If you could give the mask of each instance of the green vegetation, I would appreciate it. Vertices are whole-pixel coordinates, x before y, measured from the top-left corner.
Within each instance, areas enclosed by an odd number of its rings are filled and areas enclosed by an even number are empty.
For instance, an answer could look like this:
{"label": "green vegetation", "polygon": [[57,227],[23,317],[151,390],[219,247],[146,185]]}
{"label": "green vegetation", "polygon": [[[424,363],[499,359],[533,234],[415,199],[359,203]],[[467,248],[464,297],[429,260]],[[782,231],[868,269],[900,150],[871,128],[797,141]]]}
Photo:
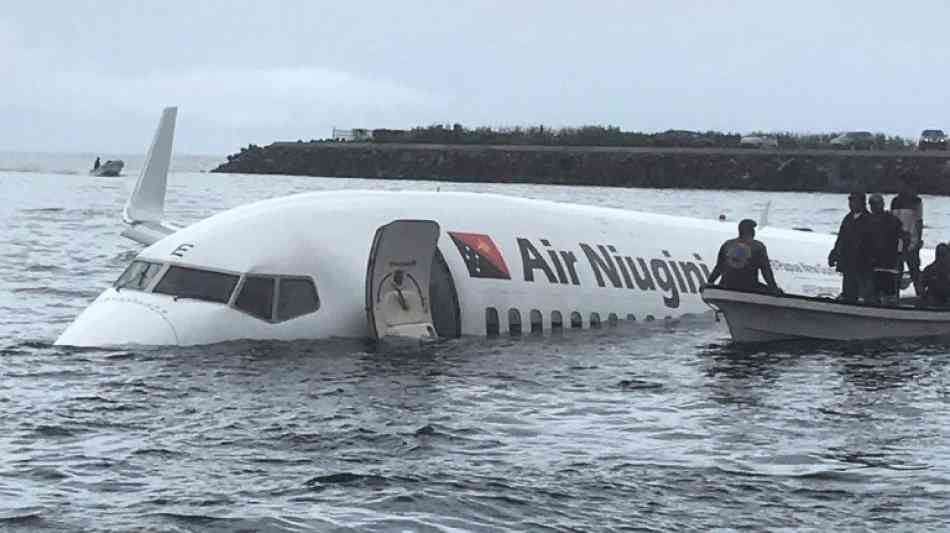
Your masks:
{"label": "green vegetation", "polygon": [[[487,127],[467,128],[458,123],[451,125],[434,125],[407,130],[379,129],[372,130],[372,143],[460,144],[465,145],[526,145],[549,146],[617,146],[640,147],[700,147],[739,148],[742,134],[711,131],[701,132],[682,130],[670,130],[654,133],[624,131],[614,126],[586,126],[575,128],[550,128],[542,126],[503,128],[495,129]],[[747,135],[766,135],[776,137],[780,148],[789,149],[811,149],[830,148],[829,142],[839,133],[806,134],[786,132],[751,132]],[[877,133],[873,145],[877,150],[908,150],[913,148],[914,140]]]}
{"label": "green vegetation", "polygon": [[550,146],[629,146],[646,147],[709,146],[738,146],[741,137],[737,134],[714,132],[695,132],[683,130],[671,130],[661,133],[626,132],[615,126],[586,126],[575,128],[549,128],[542,126],[503,128],[496,129],[485,127],[470,129],[459,124],[418,127],[408,130],[373,130],[372,142],[385,143],[457,144],[476,145],[527,145]]}

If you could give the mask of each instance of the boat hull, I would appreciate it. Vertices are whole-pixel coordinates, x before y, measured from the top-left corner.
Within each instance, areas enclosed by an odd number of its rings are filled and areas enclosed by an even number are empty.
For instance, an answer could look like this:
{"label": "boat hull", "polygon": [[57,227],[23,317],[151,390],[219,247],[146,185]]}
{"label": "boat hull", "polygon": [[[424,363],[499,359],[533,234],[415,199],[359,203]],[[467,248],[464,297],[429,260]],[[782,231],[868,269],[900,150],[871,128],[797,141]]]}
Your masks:
{"label": "boat hull", "polygon": [[734,342],[761,342],[794,339],[852,340],[923,337],[950,335],[950,310],[923,309],[907,307],[888,307],[846,303],[831,299],[751,293],[713,288],[703,290],[703,300],[721,311],[725,318]]}
{"label": "boat hull", "polygon": [[90,171],[90,175],[98,177],[118,177],[120,174],[124,166],[124,162],[120,160],[110,160],[103,164],[99,167]]}

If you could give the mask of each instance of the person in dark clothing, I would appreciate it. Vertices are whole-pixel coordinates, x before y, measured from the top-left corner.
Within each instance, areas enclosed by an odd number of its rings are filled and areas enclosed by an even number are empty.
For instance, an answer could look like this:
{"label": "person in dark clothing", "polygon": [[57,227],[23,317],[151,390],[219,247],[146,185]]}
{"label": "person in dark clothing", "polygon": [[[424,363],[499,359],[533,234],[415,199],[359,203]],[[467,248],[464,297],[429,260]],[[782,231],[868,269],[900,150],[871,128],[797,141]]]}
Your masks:
{"label": "person in dark clothing", "polygon": [[842,274],[842,294],[838,297],[847,302],[870,301],[873,297],[870,234],[868,222],[869,218],[864,193],[855,192],[848,196],[850,211],[844,218],[840,226],[835,244],[828,257],[828,264]]}
{"label": "person in dark clothing", "polygon": [[921,274],[920,279],[921,292],[920,296],[925,305],[944,307],[950,305],[950,247],[942,243],[936,246],[934,262],[926,267]]}
{"label": "person in dark clothing", "polygon": [[900,189],[898,195],[892,199],[890,208],[892,213],[900,219],[905,233],[901,251],[901,260],[898,265],[899,277],[903,274],[905,262],[915,287],[915,291],[920,295],[919,279],[920,273],[920,250],[923,245],[922,237],[923,221],[923,208],[922,201],[918,195],[917,178],[913,174],[906,173],[900,176]]}
{"label": "person in dark clothing", "polygon": [[93,170],[97,170],[101,165],[100,164],[100,159],[101,158],[97,157],[94,163],[94,165]]}
{"label": "person in dark clothing", "polygon": [[870,212],[867,223],[869,227],[870,243],[870,253],[874,291],[874,298],[877,303],[895,305],[899,304],[898,273],[899,249],[903,234],[901,220],[891,213],[884,211],[884,198],[879,194],[872,194],[869,199]]}
{"label": "person in dark clothing", "polygon": [[[721,287],[728,289],[782,294],[781,290],[776,284],[765,245],[754,238],[756,223],[750,219],[743,219],[738,226],[738,238],[727,240],[721,247],[718,254],[717,262],[707,281],[710,285],[715,284],[718,279],[722,277]],[[757,279],[760,270],[767,284],[763,284]]]}

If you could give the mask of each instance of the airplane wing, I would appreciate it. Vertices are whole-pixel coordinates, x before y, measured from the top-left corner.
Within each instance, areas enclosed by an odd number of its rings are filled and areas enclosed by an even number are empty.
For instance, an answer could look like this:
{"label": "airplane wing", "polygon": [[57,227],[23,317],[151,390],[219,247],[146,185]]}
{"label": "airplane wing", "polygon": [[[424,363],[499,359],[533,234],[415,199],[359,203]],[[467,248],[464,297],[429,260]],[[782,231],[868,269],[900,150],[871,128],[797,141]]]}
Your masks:
{"label": "airplane wing", "polygon": [[177,111],[177,107],[169,107],[164,110],[141,172],[123,211],[123,221],[130,226],[122,232],[122,236],[148,246],[181,228],[176,225],[162,221],[167,185],[167,178],[170,162]]}
{"label": "airplane wing", "polygon": [[179,228],[168,223],[136,222],[121,232],[122,236],[147,246],[162,239],[178,230]]}

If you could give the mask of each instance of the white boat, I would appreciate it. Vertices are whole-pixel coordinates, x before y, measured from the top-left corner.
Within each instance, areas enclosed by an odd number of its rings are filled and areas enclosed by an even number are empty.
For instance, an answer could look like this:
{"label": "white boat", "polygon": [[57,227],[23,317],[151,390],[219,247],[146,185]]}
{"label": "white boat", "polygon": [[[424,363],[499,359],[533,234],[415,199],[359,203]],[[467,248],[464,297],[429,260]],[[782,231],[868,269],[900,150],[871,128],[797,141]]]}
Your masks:
{"label": "white boat", "polygon": [[116,177],[120,175],[120,173],[124,166],[124,162],[121,160],[109,160],[97,167],[89,171],[90,175],[100,177]]}
{"label": "white boat", "polygon": [[778,295],[729,290],[711,286],[701,290],[702,299],[725,317],[733,340],[737,342],[760,342],[793,339],[852,340],[943,336],[950,335],[950,309],[920,308],[906,305],[896,306],[883,306],[845,302],[831,298],[790,295]]}

